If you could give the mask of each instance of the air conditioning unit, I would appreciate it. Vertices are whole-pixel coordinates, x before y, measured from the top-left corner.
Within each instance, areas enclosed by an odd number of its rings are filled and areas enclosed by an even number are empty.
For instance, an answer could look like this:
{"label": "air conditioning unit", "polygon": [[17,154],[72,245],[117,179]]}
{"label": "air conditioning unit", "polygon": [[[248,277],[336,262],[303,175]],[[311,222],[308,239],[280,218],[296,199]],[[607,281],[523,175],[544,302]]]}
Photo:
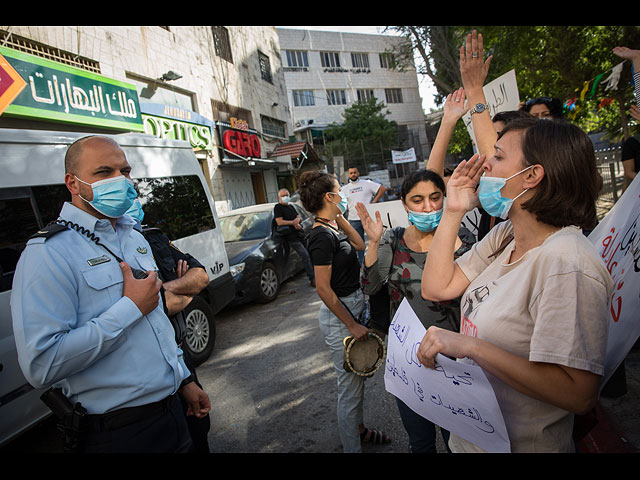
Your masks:
{"label": "air conditioning unit", "polygon": [[296,122],[296,127],[306,126],[310,125],[314,123],[314,120],[312,119],[304,119]]}

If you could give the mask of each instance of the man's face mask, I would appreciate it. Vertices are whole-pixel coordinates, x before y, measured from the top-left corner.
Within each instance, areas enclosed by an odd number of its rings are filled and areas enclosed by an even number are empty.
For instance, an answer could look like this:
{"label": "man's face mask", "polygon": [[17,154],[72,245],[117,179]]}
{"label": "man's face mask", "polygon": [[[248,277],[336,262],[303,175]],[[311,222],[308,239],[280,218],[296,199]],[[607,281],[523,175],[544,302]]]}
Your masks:
{"label": "man's face mask", "polygon": [[137,193],[131,180],[122,175],[92,183],[85,182],[74,175],[77,180],[92,187],[93,193],[93,200],[89,201],[79,195],[81,199],[85,201],[102,214],[110,218],[116,218],[124,215],[131,206],[137,197]]}
{"label": "man's face mask", "polygon": [[144,217],[144,212],[142,208],[141,204],[138,198],[136,198],[132,204],[132,205],[125,213],[141,223]]}

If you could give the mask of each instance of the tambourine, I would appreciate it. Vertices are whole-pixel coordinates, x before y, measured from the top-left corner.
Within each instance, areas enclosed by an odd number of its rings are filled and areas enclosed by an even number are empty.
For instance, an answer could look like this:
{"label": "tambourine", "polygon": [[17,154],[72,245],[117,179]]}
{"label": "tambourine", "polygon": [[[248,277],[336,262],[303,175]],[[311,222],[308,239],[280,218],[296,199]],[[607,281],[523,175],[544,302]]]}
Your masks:
{"label": "tambourine", "polygon": [[357,340],[350,336],[343,339],[344,349],[344,362],[343,367],[346,371],[354,373],[360,376],[370,377],[382,366],[385,361],[386,355],[386,347],[382,339],[376,333],[370,332],[366,340]]}

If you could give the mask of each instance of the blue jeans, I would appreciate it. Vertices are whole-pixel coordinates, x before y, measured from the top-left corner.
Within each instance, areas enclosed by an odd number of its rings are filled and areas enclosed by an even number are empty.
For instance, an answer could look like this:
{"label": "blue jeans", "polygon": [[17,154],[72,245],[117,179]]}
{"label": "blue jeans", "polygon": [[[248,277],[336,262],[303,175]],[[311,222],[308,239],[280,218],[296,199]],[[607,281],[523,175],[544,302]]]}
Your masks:
{"label": "blue jeans", "polygon": [[314,270],[309,254],[306,248],[300,240],[294,239],[295,240],[289,239],[288,240],[290,247],[294,249],[298,254],[301,258],[307,275],[309,280],[314,280],[315,277]]}
{"label": "blue jeans", "polygon": [[[349,220],[349,222],[352,226],[359,234],[363,240],[364,242],[365,240],[365,235],[361,220]],[[365,253],[364,249],[363,251],[357,251],[357,255],[360,265],[362,265],[364,259]]]}
{"label": "blue jeans", "polygon": [[[436,425],[415,412],[400,400],[396,397],[396,401],[402,422],[408,435],[411,453],[437,453],[436,446]],[[441,432],[448,451],[448,446],[449,432],[441,427]]]}
{"label": "blue jeans", "polygon": [[[325,342],[329,347],[333,363],[337,376],[338,395],[337,406],[338,428],[343,447],[345,453],[362,453],[359,425],[363,423],[364,377],[345,371],[343,367],[344,362],[343,345],[344,338],[350,336],[350,332],[342,322],[329,309],[323,302],[319,312],[319,327],[325,338]],[[340,298],[357,319],[364,306],[364,295],[359,288],[353,293],[345,297]]]}

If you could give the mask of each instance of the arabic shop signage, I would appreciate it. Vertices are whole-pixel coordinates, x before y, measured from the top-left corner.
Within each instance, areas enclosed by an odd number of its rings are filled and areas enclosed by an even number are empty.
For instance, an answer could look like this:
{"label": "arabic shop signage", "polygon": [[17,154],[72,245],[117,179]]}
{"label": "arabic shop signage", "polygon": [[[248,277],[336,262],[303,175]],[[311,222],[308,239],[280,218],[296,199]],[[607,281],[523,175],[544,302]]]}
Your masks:
{"label": "arabic shop signage", "polygon": [[141,103],[140,105],[142,112],[143,125],[145,133],[164,139],[183,140],[189,142],[194,150],[213,150],[213,138],[212,134],[213,122],[192,111],[173,106],[147,103]]}
{"label": "arabic shop signage", "polygon": [[231,128],[231,125],[217,121],[222,145],[227,152],[225,152],[227,158],[233,158],[235,154],[242,157],[249,158],[261,158],[261,147],[260,140],[257,134],[254,130],[246,129],[237,129]]}
{"label": "arabic shop signage", "polygon": [[7,108],[4,113],[9,115],[68,123],[97,126],[129,131],[143,131],[142,120],[135,86],[66,65],[0,46],[0,52],[25,81],[27,85]]}

